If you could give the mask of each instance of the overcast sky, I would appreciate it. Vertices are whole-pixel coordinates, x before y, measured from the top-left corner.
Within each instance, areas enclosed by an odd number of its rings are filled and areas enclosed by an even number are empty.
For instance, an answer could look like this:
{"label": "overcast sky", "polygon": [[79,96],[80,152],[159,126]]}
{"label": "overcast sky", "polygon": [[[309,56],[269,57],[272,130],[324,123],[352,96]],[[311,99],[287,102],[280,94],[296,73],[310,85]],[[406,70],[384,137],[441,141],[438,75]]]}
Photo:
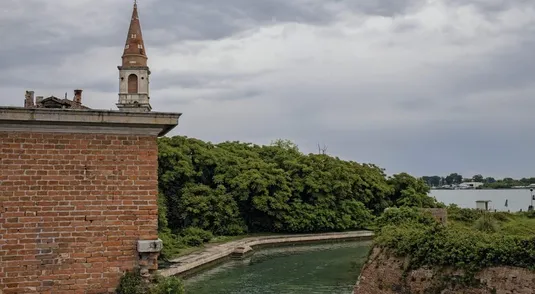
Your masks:
{"label": "overcast sky", "polygon": [[[386,168],[389,174],[405,171],[418,176],[459,172],[468,177],[478,173],[499,177],[535,176],[535,38],[535,0],[144,0],[139,0],[139,11],[151,72],[151,101],[154,111],[183,112],[180,124],[171,135],[184,135],[214,142],[237,140],[266,145],[278,138],[293,140],[305,152],[317,152],[317,144],[325,145],[329,154],[356,161],[374,163]],[[33,90],[39,95],[71,96],[74,88],[84,88],[84,104],[93,108],[116,109],[118,86],[118,70],[132,9],[131,0],[0,0],[0,102],[4,105],[23,106],[24,90]]]}

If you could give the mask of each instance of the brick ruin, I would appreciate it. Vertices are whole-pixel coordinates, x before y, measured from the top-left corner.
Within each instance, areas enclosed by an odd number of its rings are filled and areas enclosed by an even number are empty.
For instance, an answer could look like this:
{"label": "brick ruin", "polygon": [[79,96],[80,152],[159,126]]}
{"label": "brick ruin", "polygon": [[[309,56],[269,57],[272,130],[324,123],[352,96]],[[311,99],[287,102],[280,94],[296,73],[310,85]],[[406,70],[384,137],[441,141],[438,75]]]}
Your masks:
{"label": "brick ruin", "polygon": [[162,246],[157,234],[158,216],[157,198],[158,190],[157,175],[158,137],[166,134],[178,124],[180,113],[151,112],[148,94],[148,71],[145,52],[128,50],[128,46],[140,41],[141,35],[137,8],[135,4],[123,59],[123,65],[119,67],[120,85],[118,111],[94,110],[82,105],[82,90],[75,90],[73,100],[65,98],[34,96],[34,91],[26,91],[23,107],[0,107],[0,294],[29,293],[106,293],[114,291],[123,273],[138,266],[145,275],[157,268],[157,258]]}
{"label": "brick ruin", "polygon": [[132,113],[116,111],[49,109],[31,109],[8,107],[0,107],[0,293],[104,293],[114,290],[123,272],[141,266],[145,273],[158,267],[156,261],[162,244],[157,235],[157,151],[157,137],[165,134],[177,124],[179,114],[153,113]]}
{"label": "brick ruin", "polygon": [[66,92],[64,100],[53,96],[45,98],[42,96],[38,96],[34,98],[34,91],[26,91],[24,103],[24,108],[48,108],[71,109],[90,109],[82,104],[82,90],[78,89],[74,91],[74,96],[72,100],[68,100]]}
{"label": "brick ruin", "polygon": [[447,217],[447,209],[445,208],[426,208],[422,210],[429,212],[438,222],[439,222],[445,225],[447,225],[448,218]]}

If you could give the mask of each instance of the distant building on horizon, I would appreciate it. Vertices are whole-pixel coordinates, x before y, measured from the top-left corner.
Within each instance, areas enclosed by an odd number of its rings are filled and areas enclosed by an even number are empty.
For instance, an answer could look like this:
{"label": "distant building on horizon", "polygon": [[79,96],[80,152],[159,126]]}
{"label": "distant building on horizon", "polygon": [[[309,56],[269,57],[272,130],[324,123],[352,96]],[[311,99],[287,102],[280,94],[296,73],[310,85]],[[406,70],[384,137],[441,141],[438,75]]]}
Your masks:
{"label": "distant building on horizon", "polygon": [[466,182],[458,185],[459,188],[462,189],[475,189],[479,187],[484,185],[484,183],[482,182]]}

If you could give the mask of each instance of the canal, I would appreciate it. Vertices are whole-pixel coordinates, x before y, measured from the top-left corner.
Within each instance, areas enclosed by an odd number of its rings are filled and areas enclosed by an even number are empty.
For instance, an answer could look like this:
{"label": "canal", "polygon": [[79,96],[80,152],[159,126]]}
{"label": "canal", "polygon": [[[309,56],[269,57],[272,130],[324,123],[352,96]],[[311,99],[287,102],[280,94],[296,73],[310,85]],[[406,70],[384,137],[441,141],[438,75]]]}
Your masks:
{"label": "canal", "polygon": [[312,294],[316,293],[341,294],[350,294],[368,254],[372,241],[345,242],[309,245],[300,245],[258,249],[250,256],[240,260],[232,260],[188,278],[185,282],[186,293],[197,294],[255,294],[259,293]]}

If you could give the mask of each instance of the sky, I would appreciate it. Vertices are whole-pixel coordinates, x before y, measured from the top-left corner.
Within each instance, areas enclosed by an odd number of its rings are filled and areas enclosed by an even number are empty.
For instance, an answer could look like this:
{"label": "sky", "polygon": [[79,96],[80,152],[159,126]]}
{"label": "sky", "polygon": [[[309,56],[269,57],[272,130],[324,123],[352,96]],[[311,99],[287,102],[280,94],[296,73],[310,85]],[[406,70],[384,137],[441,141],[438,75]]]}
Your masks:
{"label": "sky", "polygon": [[[183,113],[179,125],[170,135],[183,135],[217,143],[228,140],[267,144],[277,139],[290,139],[305,153],[318,152],[318,145],[327,148],[327,153],[344,159],[380,165],[388,174],[406,172],[418,176],[460,173],[467,177],[477,174],[498,177],[535,176],[534,150],[535,94],[535,0],[138,0],[138,6],[151,76],[151,103],[154,111]],[[118,69],[132,11],[132,0],[0,0],[0,105],[23,106],[25,90],[34,90],[38,96],[72,97],[74,88],[83,88],[83,103],[91,108],[116,109],[119,77]]]}

